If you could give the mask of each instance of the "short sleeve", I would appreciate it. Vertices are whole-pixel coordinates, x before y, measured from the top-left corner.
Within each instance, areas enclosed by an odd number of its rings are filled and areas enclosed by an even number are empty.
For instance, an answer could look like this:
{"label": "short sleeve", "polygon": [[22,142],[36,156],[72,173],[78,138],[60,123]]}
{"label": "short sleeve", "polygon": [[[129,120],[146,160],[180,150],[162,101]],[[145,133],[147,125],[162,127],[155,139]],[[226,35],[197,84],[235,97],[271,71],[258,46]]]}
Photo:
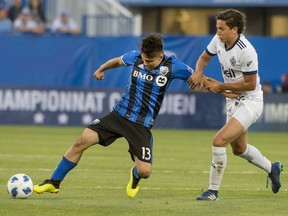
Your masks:
{"label": "short sleeve", "polygon": [[140,52],[138,51],[129,51],[131,52],[124,53],[122,57],[122,62],[125,64],[123,65],[129,66],[134,64],[139,56],[140,56]]}
{"label": "short sleeve", "polygon": [[253,49],[249,49],[241,55],[242,61],[242,66],[241,70],[243,73],[252,74],[257,73],[258,69],[258,63],[257,54],[255,50]]}
{"label": "short sleeve", "polygon": [[194,72],[192,68],[181,61],[175,57],[173,55],[172,59],[173,65],[173,73],[172,75],[174,79],[179,79],[184,80],[186,81],[192,74]]}
{"label": "short sleeve", "polygon": [[211,56],[213,56],[217,54],[217,45],[219,41],[219,39],[217,35],[215,35],[212,39],[208,45],[206,49],[206,53]]}

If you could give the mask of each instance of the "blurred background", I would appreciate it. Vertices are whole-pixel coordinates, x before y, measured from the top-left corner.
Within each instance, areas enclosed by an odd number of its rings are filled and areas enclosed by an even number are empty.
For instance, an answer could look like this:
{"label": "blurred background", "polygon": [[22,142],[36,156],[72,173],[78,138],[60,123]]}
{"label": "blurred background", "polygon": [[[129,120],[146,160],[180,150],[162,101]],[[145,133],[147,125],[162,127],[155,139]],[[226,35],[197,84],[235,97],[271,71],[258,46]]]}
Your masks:
{"label": "blurred background", "polygon": [[[215,33],[215,15],[228,8],[234,8],[243,11],[247,17],[247,28],[245,34],[258,52],[260,77],[265,97],[264,111],[260,120],[253,126],[252,130],[288,131],[288,60],[288,0],[119,0],[0,0],[0,124],[72,125],[86,125],[94,119],[105,115],[120,97],[126,86],[129,75],[129,68],[121,68],[108,71],[104,81],[94,81],[92,74],[106,60],[138,47],[141,36],[149,32],[160,32],[164,34],[165,50],[166,54],[175,55],[184,62],[194,68],[197,60]],[[190,92],[185,83],[179,82],[173,83],[165,100],[155,127],[162,128],[190,128],[213,129],[221,127],[226,120],[223,110],[224,98],[215,94]],[[219,64],[216,56],[206,70],[206,75],[222,81]]]}

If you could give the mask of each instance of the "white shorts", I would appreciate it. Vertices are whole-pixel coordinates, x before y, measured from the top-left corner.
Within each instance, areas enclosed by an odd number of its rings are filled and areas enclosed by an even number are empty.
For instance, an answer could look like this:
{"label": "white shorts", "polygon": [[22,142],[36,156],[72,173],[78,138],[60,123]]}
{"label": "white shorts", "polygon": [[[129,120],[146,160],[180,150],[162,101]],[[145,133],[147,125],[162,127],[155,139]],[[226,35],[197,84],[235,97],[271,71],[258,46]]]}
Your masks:
{"label": "white shorts", "polygon": [[227,117],[226,122],[228,122],[231,117],[235,118],[236,119],[241,123],[244,128],[245,131],[258,119],[261,114],[263,110],[263,98],[261,97],[244,97],[240,99],[231,99],[227,98],[226,101],[226,109]]}

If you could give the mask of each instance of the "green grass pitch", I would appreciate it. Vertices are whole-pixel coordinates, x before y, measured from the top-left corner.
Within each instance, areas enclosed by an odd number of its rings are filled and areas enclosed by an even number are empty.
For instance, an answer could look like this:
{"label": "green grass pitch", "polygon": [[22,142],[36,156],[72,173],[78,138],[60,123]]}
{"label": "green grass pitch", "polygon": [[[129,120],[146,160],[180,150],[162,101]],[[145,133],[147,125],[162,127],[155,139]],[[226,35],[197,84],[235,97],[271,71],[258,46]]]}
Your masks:
{"label": "green grass pitch", "polygon": [[288,201],[287,184],[288,180],[286,168],[288,144],[288,133],[249,132],[248,141],[255,146],[269,159],[273,161],[281,160],[284,165],[284,170],[281,175],[282,187],[278,194],[273,194],[270,187],[266,189],[266,173],[258,168],[239,158],[232,155],[230,147],[228,147],[228,164],[225,172],[220,191],[220,200],[215,202],[206,202],[196,201],[195,197],[201,193],[201,189],[207,189],[211,159],[211,142],[216,131],[192,130],[164,130],[156,129],[152,130],[154,137],[154,150],[153,173],[149,179],[141,181],[140,191],[136,197],[132,199],[127,197],[125,192],[129,177],[129,170],[134,164],[131,160],[128,151],[128,145],[124,139],[119,139],[109,147],[94,146],[86,151],[77,167],[68,174],[62,183],[60,194],[32,194],[28,199],[20,200],[11,198],[7,192],[6,185],[9,178],[15,173],[27,173],[33,180],[34,184],[41,183],[44,179],[49,178],[65,151],[82,131],[81,127],[55,127],[5,126],[1,125],[0,133],[0,216],[22,215],[37,216],[65,215],[69,216],[92,215],[107,216],[113,215],[128,216],[132,215],[163,216],[175,215],[180,216],[205,216],[209,215],[234,216],[255,216],[288,215]]}

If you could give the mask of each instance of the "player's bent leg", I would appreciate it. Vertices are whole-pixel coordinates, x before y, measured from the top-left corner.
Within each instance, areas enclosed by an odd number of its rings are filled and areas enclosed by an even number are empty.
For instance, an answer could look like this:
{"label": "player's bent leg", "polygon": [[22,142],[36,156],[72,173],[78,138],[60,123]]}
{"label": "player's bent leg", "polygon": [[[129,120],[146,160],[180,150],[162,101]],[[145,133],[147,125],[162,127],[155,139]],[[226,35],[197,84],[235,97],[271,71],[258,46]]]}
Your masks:
{"label": "player's bent leg", "polygon": [[88,128],[86,128],[83,132],[81,136],[77,138],[73,145],[69,148],[65,154],[65,156],[68,160],[72,162],[77,163],[79,162],[84,151],[90,147],[94,145],[99,143],[99,137],[98,133]]}
{"label": "player's bent leg", "polygon": [[139,190],[140,186],[140,184],[139,183],[141,178],[148,178],[151,174],[151,164],[138,160],[139,159],[135,157],[136,166],[130,170],[130,178],[128,184],[126,188],[126,192],[128,197],[132,198],[136,196]]}
{"label": "player's bent leg", "polygon": [[64,179],[68,172],[74,168],[77,164],[81,158],[82,155],[84,151],[93,145],[99,142],[98,133],[95,132],[90,129],[86,128],[80,137],[76,139],[75,143],[68,149],[65,155],[59,163],[55,170],[54,171],[50,179],[45,180],[43,183],[36,185],[33,188],[34,192],[38,193],[39,194],[46,192],[53,193],[58,193],[59,191],[61,181]]}
{"label": "player's bent leg", "polygon": [[210,184],[208,190],[204,192],[196,198],[196,200],[205,201],[215,201],[219,199],[218,195],[218,191],[220,187],[221,183],[225,170],[227,162],[226,147],[230,143],[238,137],[243,133],[243,128],[240,123],[236,120],[232,118],[219,130],[213,140],[212,153],[212,164],[210,170]]}

